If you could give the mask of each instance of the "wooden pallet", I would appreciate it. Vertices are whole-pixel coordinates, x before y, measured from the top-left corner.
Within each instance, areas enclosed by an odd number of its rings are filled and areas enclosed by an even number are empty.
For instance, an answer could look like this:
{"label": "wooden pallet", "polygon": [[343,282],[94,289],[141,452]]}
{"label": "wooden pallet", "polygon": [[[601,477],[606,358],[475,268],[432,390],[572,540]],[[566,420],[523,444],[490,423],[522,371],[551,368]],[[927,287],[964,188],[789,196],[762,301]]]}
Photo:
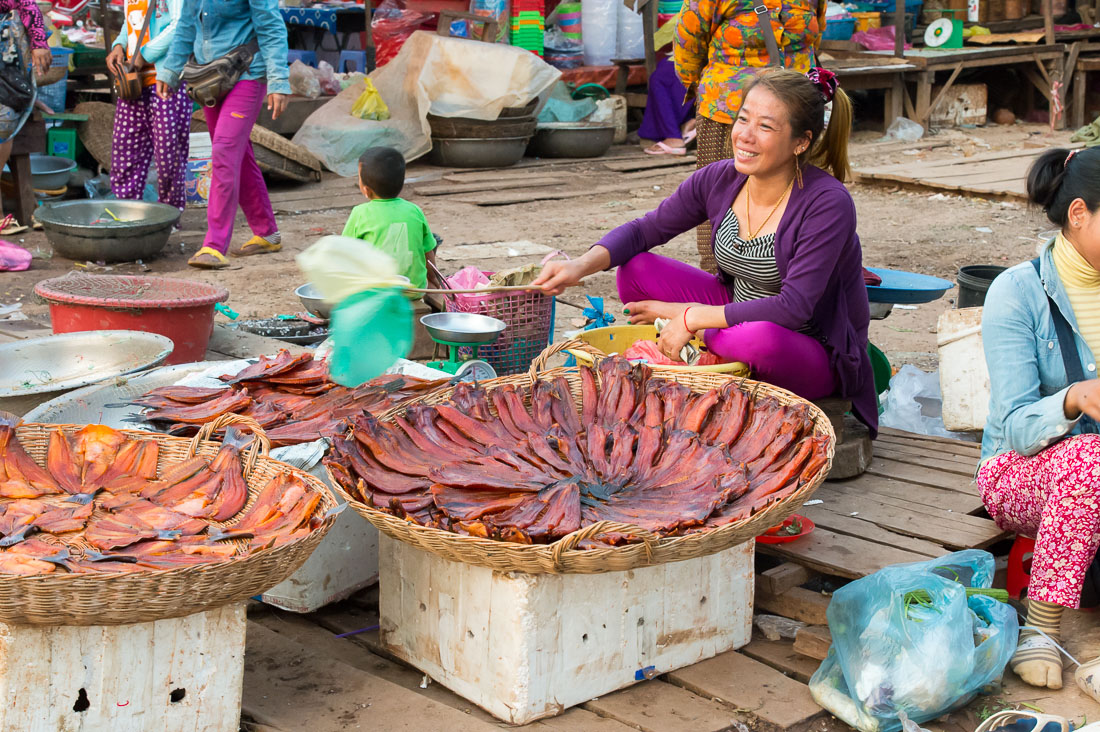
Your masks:
{"label": "wooden pallet", "polygon": [[924,560],[963,548],[984,548],[1008,536],[990,518],[974,515],[984,510],[972,479],[977,467],[980,451],[978,444],[923,436],[884,428],[874,444],[874,459],[865,474],[843,481],[824,483],[811,498],[823,503],[802,507],[798,512],[814,521],[816,528],[809,536],[786,544],[758,545],[759,552],[775,555],[820,573],[850,579],[861,577],[892,564]]}
{"label": "wooden pallet", "polygon": [[[861,182],[885,182],[933,190],[943,190],[1001,199],[1027,200],[1025,181],[1028,168],[1044,149],[1024,149],[1022,150],[996,152],[968,157],[956,157],[920,163],[906,163],[856,169],[853,174]],[[1066,147],[1079,148],[1081,144],[1073,144]]]}

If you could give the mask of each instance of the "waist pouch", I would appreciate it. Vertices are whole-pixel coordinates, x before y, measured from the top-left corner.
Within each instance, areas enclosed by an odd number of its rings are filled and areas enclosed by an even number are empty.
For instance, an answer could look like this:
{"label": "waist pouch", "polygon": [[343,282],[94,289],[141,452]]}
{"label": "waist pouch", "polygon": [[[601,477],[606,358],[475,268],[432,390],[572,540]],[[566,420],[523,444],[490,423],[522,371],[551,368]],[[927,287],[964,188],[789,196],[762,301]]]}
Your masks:
{"label": "waist pouch", "polygon": [[259,48],[258,39],[253,38],[249,43],[236,47],[224,55],[206,64],[196,64],[193,57],[184,67],[181,77],[186,84],[187,95],[195,102],[201,105],[210,107],[214,106],[230,91],[250,65]]}

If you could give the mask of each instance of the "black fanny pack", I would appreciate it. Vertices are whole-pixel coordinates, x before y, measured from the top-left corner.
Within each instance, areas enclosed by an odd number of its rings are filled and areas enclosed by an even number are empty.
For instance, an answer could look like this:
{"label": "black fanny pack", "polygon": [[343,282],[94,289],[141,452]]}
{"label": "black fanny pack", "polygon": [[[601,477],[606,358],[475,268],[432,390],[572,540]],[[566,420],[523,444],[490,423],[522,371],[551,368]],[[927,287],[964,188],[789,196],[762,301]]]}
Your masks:
{"label": "black fanny pack", "polygon": [[188,96],[198,104],[210,107],[215,106],[233,87],[249,67],[255,55],[259,50],[259,39],[253,38],[249,43],[236,47],[224,55],[206,64],[197,64],[193,56],[184,67],[181,77],[185,83]]}

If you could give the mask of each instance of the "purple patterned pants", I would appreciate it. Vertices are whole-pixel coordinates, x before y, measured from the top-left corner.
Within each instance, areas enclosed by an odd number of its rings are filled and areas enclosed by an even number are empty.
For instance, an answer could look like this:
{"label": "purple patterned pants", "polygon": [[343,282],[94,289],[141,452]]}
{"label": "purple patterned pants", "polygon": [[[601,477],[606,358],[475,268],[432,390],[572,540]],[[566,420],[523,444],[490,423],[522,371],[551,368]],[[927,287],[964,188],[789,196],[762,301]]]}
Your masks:
{"label": "purple patterned pants", "polygon": [[158,200],[183,210],[185,206],[185,172],[189,149],[189,138],[192,103],[181,85],[180,89],[165,101],[156,96],[154,86],[146,86],[138,100],[117,99],[111,153],[111,186],[113,194],[119,199],[141,199],[151,162],[155,157],[158,177]]}

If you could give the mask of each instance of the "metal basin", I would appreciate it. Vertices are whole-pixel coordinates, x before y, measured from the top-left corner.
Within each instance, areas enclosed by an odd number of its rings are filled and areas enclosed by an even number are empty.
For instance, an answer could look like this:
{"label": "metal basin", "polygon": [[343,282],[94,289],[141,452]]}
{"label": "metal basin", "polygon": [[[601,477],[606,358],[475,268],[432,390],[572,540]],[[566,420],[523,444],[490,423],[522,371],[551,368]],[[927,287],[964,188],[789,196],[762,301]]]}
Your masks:
{"label": "metal basin", "polygon": [[313,284],[307,283],[296,288],[295,292],[303,306],[311,315],[321,318],[329,319],[331,315],[331,306],[325,302]]}
{"label": "metal basin", "polygon": [[0,362],[5,366],[0,372],[0,410],[21,414],[45,399],[40,395],[60,393],[152,367],[162,363],[175,348],[172,340],[161,335],[135,331],[88,331],[13,342],[0,345]]}
{"label": "metal basin", "polygon": [[35,216],[42,224],[48,239],[57,254],[66,258],[81,261],[121,262],[152,258],[161,252],[167,243],[173,227],[179,220],[181,212],[173,206],[151,202],[123,200],[81,200],[44,204],[36,210]]}
{"label": "metal basin", "polygon": [[507,167],[515,164],[523,157],[529,138],[525,137],[491,138],[432,138],[433,148],[429,155],[430,161],[437,165],[462,168],[466,167],[477,168]]}
{"label": "metal basin", "polygon": [[[77,166],[75,162],[65,158],[35,153],[29,155],[31,171],[31,184],[34,189],[50,191],[59,189],[67,185],[70,175]],[[5,178],[10,179],[11,174],[9,168],[5,166]]]}
{"label": "metal basin", "polygon": [[592,123],[547,123],[539,125],[527,149],[527,154],[532,156],[554,158],[581,158],[598,157],[607,152],[614,140],[615,126]]}
{"label": "metal basin", "polygon": [[471,313],[444,312],[427,314],[421,317],[420,321],[433,339],[454,343],[485,344],[493,342],[507,327],[506,323],[498,319]]}

